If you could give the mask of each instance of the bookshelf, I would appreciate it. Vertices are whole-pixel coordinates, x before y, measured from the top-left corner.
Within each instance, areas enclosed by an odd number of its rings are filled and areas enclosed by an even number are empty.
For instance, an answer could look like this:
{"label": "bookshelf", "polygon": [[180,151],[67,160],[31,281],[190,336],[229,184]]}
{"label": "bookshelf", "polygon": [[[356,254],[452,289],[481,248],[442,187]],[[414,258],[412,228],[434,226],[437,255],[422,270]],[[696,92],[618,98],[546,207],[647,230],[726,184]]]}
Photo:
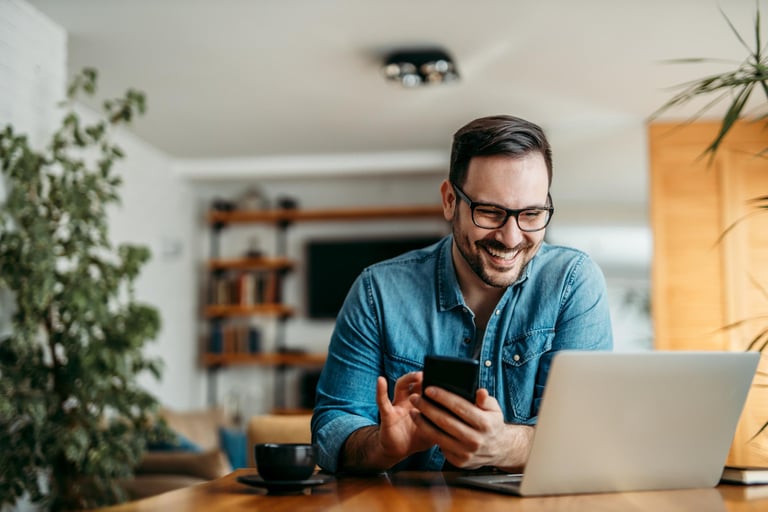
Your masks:
{"label": "bookshelf", "polygon": [[285,353],[264,353],[244,355],[236,354],[207,354],[203,355],[205,364],[212,366],[247,365],[270,366],[306,366],[310,367],[321,366],[325,363],[325,354],[315,354],[293,353],[287,352]]}
{"label": "bookshelf", "polygon": [[374,219],[401,218],[433,218],[442,216],[442,208],[438,206],[396,206],[390,207],[331,208],[327,209],[306,210],[294,209],[260,210],[211,211],[208,218],[209,224],[229,224],[258,222],[275,224],[312,221],[361,221]]}
{"label": "bookshelf", "polygon": [[[437,205],[349,208],[249,210],[210,210],[207,215],[207,222],[211,230],[211,246],[207,266],[207,301],[201,311],[208,330],[203,336],[200,360],[202,366],[208,370],[208,401],[212,404],[217,403],[216,378],[218,372],[228,367],[251,366],[274,368],[278,371],[275,386],[275,410],[287,410],[283,373],[286,368],[321,368],[325,361],[325,354],[319,354],[290,351],[285,350],[285,323],[296,315],[295,307],[282,301],[283,277],[294,269],[295,261],[286,254],[286,239],[290,227],[299,222],[329,221],[356,222],[371,220],[418,218],[442,218],[442,208]],[[221,233],[233,225],[247,226],[251,224],[259,224],[273,227],[277,237],[276,254],[234,258],[220,258]],[[268,344],[247,324],[251,317],[264,317],[276,322],[275,339]],[[261,349],[265,345],[275,346],[274,351],[266,352]]]}

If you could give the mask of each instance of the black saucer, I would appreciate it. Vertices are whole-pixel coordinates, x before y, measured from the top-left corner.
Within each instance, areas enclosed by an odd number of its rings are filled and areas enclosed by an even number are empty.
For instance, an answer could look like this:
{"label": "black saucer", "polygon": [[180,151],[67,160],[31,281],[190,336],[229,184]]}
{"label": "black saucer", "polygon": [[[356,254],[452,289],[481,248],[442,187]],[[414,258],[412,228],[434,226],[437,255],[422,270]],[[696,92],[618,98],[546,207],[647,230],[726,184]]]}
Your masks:
{"label": "black saucer", "polygon": [[266,488],[269,494],[286,494],[295,493],[304,489],[328,483],[335,479],[329,475],[317,475],[305,480],[271,480],[267,481],[258,475],[248,475],[238,476],[235,480],[243,484],[255,487]]}

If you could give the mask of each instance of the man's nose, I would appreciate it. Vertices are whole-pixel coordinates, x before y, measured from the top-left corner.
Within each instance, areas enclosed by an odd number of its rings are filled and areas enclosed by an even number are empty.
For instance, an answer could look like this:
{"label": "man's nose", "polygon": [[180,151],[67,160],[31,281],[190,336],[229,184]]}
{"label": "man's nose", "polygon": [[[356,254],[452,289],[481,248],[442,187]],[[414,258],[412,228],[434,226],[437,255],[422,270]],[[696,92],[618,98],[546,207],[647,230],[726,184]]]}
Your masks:
{"label": "man's nose", "polygon": [[507,247],[514,247],[523,241],[525,237],[525,233],[520,229],[514,216],[510,216],[505,224],[500,228],[498,230],[502,236],[503,242]]}

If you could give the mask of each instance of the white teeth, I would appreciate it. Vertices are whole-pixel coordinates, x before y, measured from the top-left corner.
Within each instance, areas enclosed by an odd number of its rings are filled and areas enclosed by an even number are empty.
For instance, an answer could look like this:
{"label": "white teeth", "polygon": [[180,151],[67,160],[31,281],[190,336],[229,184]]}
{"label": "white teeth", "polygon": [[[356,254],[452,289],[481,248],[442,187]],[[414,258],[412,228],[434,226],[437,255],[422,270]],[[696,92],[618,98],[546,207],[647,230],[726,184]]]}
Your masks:
{"label": "white teeth", "polygon": [[510,260],[514,258],[517,252],[513,251],[500,251],[493,249],[487,246],[486,249],[492,256],[496,258],[500,258],[506,260]]}

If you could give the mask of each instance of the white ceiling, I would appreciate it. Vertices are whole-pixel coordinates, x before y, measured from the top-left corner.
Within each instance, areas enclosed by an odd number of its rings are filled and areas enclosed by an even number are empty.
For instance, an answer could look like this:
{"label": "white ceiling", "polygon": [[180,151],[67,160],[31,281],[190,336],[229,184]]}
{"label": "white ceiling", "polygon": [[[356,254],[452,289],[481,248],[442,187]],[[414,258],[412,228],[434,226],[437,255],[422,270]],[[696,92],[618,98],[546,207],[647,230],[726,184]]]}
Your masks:
{"label": "white ceiling", "polygon": [[[114,96],[131,85],[147,92],[149,113],[135,124],[134,131],[151,144],[178,159],[222,159],[326,154],[436,151],[447,156],[452,133],[465,122],[485,114],[510,113],[537,121],[549,132],[556,147],[584,144],[597,150],[615,132],[638,126],[671,95],[669,87],[724,67],[662,63],[670,58],[707,57],[741,60],[746,53],[728,27],[719,8],[752,40],[753,0],[544,0],[387,0],[27,0],[69,32],[69,73],[88,65],[98,68],[102,93]],[[462,81],[455,84],[406,90],[384,79],[380,69],[381,55],[394,48],[425,44],[442,46],[454,55]]]}

